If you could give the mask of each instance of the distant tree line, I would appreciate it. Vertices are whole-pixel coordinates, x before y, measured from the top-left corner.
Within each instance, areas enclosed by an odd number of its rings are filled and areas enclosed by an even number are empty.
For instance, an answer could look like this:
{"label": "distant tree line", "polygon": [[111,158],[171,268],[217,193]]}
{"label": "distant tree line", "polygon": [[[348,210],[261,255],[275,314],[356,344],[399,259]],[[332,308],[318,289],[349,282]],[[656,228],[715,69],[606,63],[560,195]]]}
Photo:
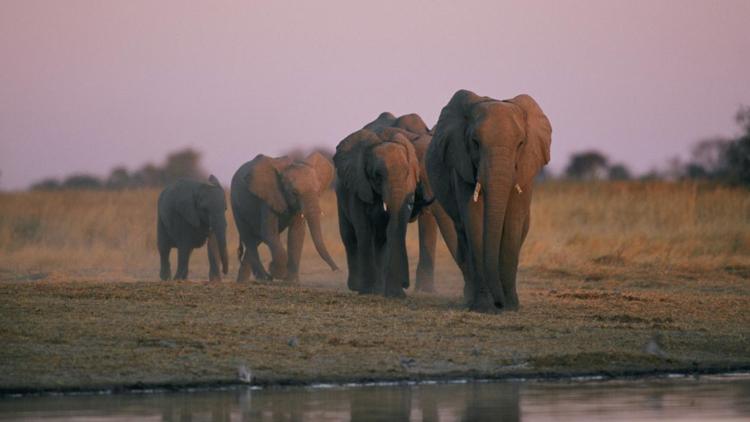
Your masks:
{"label": "distant tree line", "polygon": [[163,165],[146,164],[136,171],[129,171],[125,166],[118,166],[111,171],[108,177],[104,178],[89,174],[80,173],[71,175],[61,180],[50,178],[39,181],[31,186],[32,190],[85,189],[104,189],[115,190],[148,187],[158,187],[167,185],[181,178],[196,179],[203,179],[207,177],[206,173],[200,165],[201,154],[193,149],[187,148],[168,155]]}
{"label": "distant tree line", "polygon": [[[732,138],[712,138],[700,141],[692,147],[690,158],[686,163],[677,157],[668,160],[664,169],[650,171],[638,178],[644,180],[704,180],[736,185],[750,186],[750,107],[744,106],[738,110],[735,119],[741,130],[739,136]],[[623,163],[610,164],[609,159],[601,152],[594,150],[589,150],[572,154],[561,178],[573,180],[629,180],[635,177]],[[543,177],[547,179],[553,177],[547,171]]]}
{"label": "distant tree line", "polygon": [[[733,138],[713,138],[700,141],[693,146],[689,160],[684,162],[678,158],[671,158],[663,169],[653,170],[637,177],[622,163],[611,163],[607,155],[595,150],[587,150],[572,154],[567,165],[559,178],[584,181],[601,180],[630,180],[636,178],[644,180],[704,180],[750,187],[750,107],[744,106],[738,110],[735,119],[740,128],[740,135]],[[164,186],[181,178],[202,179],[206,177],[206,173],[201,167],[201,153],[189,148],[169,154],[162,166],[149,163],[132,172],[122,166],[114,168],[106,179],[89,174],[74,174],[61,180],[50,178],[31,185],[33,190],[82,189],[121,189]],[[303,158],[313,152],[318,152],[331,159],[334,151],[326,147],[303,148],[297,147],[284,154],[293,158]],[[549,170],[545,169],[538,175],[539,180],[556,178]]]}

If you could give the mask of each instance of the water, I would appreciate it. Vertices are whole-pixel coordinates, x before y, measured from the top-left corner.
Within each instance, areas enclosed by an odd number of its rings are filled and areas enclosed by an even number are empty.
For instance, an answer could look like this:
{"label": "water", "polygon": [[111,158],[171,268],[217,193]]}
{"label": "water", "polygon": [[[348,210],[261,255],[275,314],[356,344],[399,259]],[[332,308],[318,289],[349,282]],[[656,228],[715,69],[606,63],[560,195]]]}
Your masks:
{"label": "water", "polygon": [[260,389],[238,388],[219,391],[204,391],[172,393],[14,397],[0,399],[0,420],[89,421],[121,421],[130,420],[163,421],[346,421],[350,420],[425,421],[489,420],[496,421],[592,421],[672,420],[687,421],[709,420],[750,421],[750,375],[692,378],[666,378],[631,381],[485,382],[467,382],[402,385],[328,386]]}

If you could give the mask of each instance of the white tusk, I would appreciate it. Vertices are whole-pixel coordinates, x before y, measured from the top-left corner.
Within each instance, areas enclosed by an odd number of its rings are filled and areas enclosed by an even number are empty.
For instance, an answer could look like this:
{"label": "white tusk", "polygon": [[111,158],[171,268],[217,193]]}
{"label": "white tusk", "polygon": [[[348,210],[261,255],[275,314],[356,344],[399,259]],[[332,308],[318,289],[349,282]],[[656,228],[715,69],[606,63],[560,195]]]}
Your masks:
{"label": "white tusk", "polygon": [[385,202],[383,202],[383,209],[386,213],[387,211],[387,206]]}
{"label": "white tusk", "polygon": [[481,184],[478,182],[477,181],[473,195],[473,202],[477,202],[481,188]]}
{"label": "white tusk", "polygon": [[303,220],[304,218],[304,213],[301,213],[300,216]]}
{"label": "white tusk", "polygon": [[517,184],[516,183],[515,188],[518,192],[519,194],[523,193],[523,192],[519,184]]}

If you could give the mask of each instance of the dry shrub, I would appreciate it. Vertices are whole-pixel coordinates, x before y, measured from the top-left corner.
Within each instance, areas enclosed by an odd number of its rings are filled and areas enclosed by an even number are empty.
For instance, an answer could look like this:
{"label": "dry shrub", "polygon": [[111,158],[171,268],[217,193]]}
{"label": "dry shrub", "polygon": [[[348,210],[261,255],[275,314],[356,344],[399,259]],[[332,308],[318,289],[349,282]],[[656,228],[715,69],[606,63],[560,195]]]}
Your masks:
{"label": "dry shrub", "polygon": [[[599,267],[635,266],[674,267],[696,270],[712,270],[720,268],[746,268],[750,263],[750,195],[747,190],[690,183],[636,182],[569,183],[551,182],[536,187],[532,208],[532,227],[522,253],[521,267],[573,272]],[[34,273],[72,272],[81,276],[111,274],[116,278],[155,278],[158,271],[158,258],[155,245],[155,229],[157,190],[133,190],[120,192],[88,191],[14,193],[0,196],[0,278],[22,277]],[[327,191],[321,204],[324,212],[323,227],[329,249],[341,267],[345,268],[344,249],[339,237],[334,193]],[[308,235],[303,256],[303,268],[324,268],[322,262],[315,252]],[[205,251],[195,251],[191,260],[191,273],[204,277],[208,267]],[[411,224],[407,239],[412,269],[418,256],[416,224]],[[438,267],[454,267],[441,240],[438,252]],[[229,211],[228,247],[232,251],[237,247],[237,233]],[[262,258],[268,259],[267,249],[261,248]],[[236,260],[232,260],[231,271],[236,271]]]}

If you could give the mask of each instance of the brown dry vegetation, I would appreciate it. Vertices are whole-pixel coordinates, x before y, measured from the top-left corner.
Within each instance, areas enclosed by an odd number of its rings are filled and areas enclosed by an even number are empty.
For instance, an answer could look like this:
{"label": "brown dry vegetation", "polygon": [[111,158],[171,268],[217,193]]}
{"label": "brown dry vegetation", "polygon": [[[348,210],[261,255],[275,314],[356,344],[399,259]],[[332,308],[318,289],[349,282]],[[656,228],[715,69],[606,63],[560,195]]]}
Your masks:
{"label": "brown dry vegetation", "polygon": [[[208,284],[205,250],[196,251],[191,262],[191,282],[158,282],[158,258],[155,248],[155,191],[95,192],[43,192],[0,194],[0,389],[97,387],[119,385],[209,383],[235,380],[238,366],[250,367],[257,382],[375,379],[551,373],[555,374],[748,367],[750,357],[750,192],[707,185],[633,182],[589,184],[548,183],[538,187],[533,204],[532,228],[522,255],[519,288],[522,309],[516,313],[483,315],[465,312],[461,305],[461,276],[441,242],[438,251],[438,295],[413,294],[403,301],[358,296],[345,290],[345,270],[333,274],[306,241],[299,286],[274,283],[234,284],[237,260],[230,261],[230,274],[223,283]],[[324,229],[332,256],[345,269],[344,251],[339,240],[333,194],[326,194]],[[408,240],[413,275],[417,252],[416,225],[410,226]],[[237,247],[237,235],[230,221],[229,248]],[[644,348],[655,335],[660,345],[649,352]]]}

